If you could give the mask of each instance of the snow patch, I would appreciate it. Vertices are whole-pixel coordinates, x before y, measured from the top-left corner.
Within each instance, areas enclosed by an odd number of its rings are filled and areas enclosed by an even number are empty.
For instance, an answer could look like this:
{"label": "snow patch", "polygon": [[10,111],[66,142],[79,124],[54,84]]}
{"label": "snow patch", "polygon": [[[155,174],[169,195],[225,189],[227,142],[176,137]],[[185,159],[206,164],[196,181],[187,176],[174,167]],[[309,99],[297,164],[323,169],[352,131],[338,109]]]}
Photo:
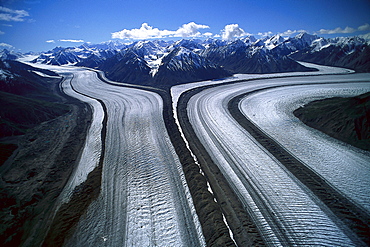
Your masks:
{"label": "snow patch", "polygon": [[62,77],[60,76],[54,76],[48,75],[39,71],[30,71],[42,77],[52,78],[56,78],[60,79]]}

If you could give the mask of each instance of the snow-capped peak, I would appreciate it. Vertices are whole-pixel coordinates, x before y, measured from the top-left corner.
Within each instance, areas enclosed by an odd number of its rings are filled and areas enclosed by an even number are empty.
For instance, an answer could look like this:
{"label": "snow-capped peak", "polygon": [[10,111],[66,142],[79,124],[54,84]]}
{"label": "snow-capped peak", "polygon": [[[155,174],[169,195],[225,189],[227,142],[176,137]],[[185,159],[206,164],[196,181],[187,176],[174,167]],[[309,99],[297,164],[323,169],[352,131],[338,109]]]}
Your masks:
{"label": "snow-capped peak", "polygon": [[176,57],[189,56],[192,52],[190,49],[183,47],[179,47],[178,53],[177,51],[175,58]]}
{"label": "snow-capped peak", "polygon": [[263,43],[265,43],[265,47],[269,50],[273,49],[274,48],[285,41],[284,36],[283,38],[280,34],[276,34],[278,35],[275,35],[268,39]]}
{"label": "snow-capped peak", "polygon": [[311,45],[313,41],[317,39],[318,37],[315,35],[311,35],[305,32],[302,32],[300,33],[294,37],[294,39],[299,40],[302,42],[300,43],[305,43],[305,45]]}

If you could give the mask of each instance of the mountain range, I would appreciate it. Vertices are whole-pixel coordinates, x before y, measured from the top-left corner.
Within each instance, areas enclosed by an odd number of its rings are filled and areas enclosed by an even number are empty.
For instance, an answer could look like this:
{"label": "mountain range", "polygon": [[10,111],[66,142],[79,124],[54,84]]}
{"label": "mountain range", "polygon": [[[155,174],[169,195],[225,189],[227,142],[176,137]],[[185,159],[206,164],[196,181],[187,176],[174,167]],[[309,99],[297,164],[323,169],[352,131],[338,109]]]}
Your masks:
{"label": "mountain range", "polygon": [[[176,41],[152,40],[139,41],[127,44],[117,40],[105,42],[98,44],[90,44],[86,43],[80,46],[67,48],[57,47],[50,51],[42,53],[31,62],[57,65],[69,64],[94,68],[104,71],[107,77],[112,80],[121,82],[162,87],[167,87],[181,83],[204,80],[224,78],[239,73],[270,73],[313,70],[295,62],[302,61],[332,66],[345,67],[360,72],[370,72],[370,42],[360,37],[346,37],[327,39],[306,33],[301,33],[293,37],[288,38],[278,35],[257,39],[253,36],[246,37],[230,41],[226,41],[218,39],[185,39]],[[1,56],[15,56],[10,54]]]}

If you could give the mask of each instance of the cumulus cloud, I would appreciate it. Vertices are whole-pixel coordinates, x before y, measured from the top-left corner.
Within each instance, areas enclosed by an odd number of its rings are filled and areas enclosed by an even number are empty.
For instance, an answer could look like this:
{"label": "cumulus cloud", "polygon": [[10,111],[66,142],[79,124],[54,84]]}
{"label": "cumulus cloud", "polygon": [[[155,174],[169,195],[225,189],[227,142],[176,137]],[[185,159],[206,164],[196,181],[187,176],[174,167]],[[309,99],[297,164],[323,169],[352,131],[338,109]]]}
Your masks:
{"label": "cumulus cloud", "polygon": [[339,27],[338,27],[334,29],[321,29],[317,32],[320,34],[329,34],[346,33],[353,33],[359,31],[366,31],[370,30],[370,26],[367,22],[366,24],[362,25],[357,28],[347,27],[343,29]]}
{"label": "cumulus cloud", "polygon": [[84,42],[84,40],[80,40],[68,39],[60,39],[59,41],[63,42],[67,42],[80,43]]}
{"label": "cumulus cloud", "polygon": [[206,25],[197,24],[193,22],[190,22],[190,23],[182,25],[179,29],[174,32],[174,37],[197,37],[201,36],[201,33],[197,30],[200,29],[206,29],[210,27]]}
{"label": "cumulus cloud", "polygon": [[197,24],[193,22],[183,25],[175,31],[165,30],[161,30],[148,25],[148,23],[143,23],[139,29],[124,29],[120,31],[112,33],[112,38],[125,39],[152,39],[156,38],[175,37],[198,37],[203,35],[197,30],[201,29],[210,28],[206,25]]}
{"label": "cumulus cloud", "polygon": [[220,32],[222,32],[222,39],[227,40],[228,40],[240,37],[247,35],[249,35],[241,28],[240,28],[238,24],[228,24],[230,25],[226,25],[224,29]]}
{"label": "cumulus cloud", "polygon": [[55,43],[55,41],[53,40],[48,40],[45,42],[50,43]]}
{"label": "cumulus cloud", "polygon": [[15,10],[8,8],[0,6],[0,20],[5,21],[13,21],[20,22],[24,21],[24,18],[30,15],[29,14],[27,11],[23,10]]}
{"label": "cumulus cloud", "polygon": [[154,28],[150,26],[146,23],[143,23],[141,27],[138,29],[133,29],[127,30],[129,29],[124,29],[121,31],[116,32],[112,33],[112,38],[125,39],[140,39],[157,38],[161,38],[163,35],[168,34],[169,31],[165,30],[159,30],[158,28]]}
{"label": "cumulus cloud", "polygon": [[4,50],[4,48],[9,49],[15,48],[11,45],[6,43],[0,43],[0,48],[1,46]]}

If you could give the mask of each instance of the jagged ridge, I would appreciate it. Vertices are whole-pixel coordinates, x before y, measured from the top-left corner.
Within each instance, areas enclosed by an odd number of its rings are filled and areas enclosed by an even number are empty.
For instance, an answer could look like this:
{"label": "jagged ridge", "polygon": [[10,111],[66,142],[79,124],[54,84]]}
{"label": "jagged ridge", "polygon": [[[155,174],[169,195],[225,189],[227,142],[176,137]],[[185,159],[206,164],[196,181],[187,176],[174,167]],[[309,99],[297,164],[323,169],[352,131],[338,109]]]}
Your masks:
{"label": "jagged ridge", "polygon": [[58,47],[48,52],[41,54],[34,62],[50,64],[69,64],[97,68],[106,72],[107,77],[113,80],[122,82],[163,87],[168,87],[179,83],[222,78],[238,73],[270,73],[300,71],[311,71],[294,60],[310,62],[333,66],[339,66],[354,69],[359,72],[370,72],[370,49],[369,42],[359,37],[327,39],[305,33],[301,33],[294,37],[285,38],[280,35],[258,39],[252,36],[230,41],[215,39],[198,40],[198,39],[171,41],[156,40],[150,41],[140,41],[128,44],[117,41],[110,41],[95,45],[86,44],[73,48],[64,48]]}

